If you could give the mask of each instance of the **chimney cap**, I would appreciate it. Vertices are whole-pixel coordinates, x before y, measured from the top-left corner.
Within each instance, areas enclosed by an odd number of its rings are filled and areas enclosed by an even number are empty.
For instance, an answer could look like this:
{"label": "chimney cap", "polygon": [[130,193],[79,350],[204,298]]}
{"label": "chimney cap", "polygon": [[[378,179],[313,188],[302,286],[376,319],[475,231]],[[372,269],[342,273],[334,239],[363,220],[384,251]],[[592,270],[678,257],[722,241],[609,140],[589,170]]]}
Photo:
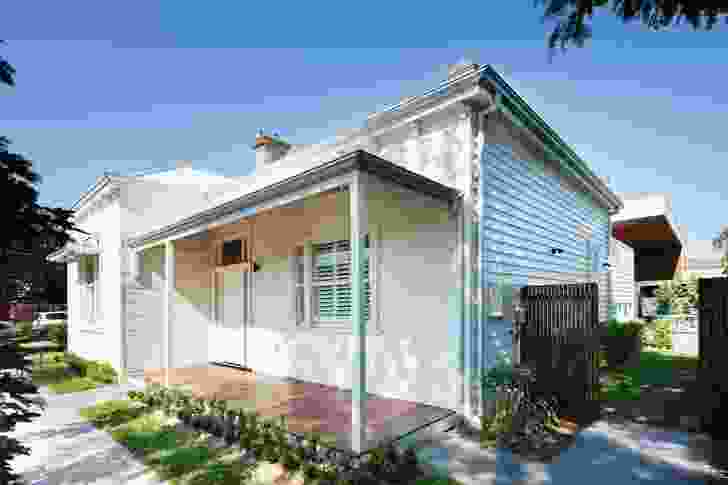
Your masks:
{"label": "chimney cap", "polygon": [[184,172],[192,169],[192,161],[188,160],[178,160],[176,163],[176,168],[178,172]]}
{"label": "chimney cap", "polygon": [[479,69],[479,65],[467,59],[463,59],[454,64],[450,64],[448,67],[448,79],[452,79],[461,75],[468,71],[475,71]]}
{"label": "chimney cap", "polygon": [[287,147],[291,145],[281,139],[278,133],[274,132],[272,136],[265,134],[264,130],[259,130],[256,137],[255,144],[253,148],[256,149],[264,145],[270,145],[275,144],[282,145]]}

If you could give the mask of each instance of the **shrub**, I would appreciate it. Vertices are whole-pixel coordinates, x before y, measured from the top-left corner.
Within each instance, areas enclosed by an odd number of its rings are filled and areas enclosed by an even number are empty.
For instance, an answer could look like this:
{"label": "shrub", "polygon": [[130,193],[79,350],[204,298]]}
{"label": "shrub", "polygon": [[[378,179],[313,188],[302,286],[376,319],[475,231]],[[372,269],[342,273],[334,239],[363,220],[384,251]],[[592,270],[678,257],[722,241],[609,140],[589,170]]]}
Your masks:
{"label": "shrub", "polygon": [[640,351],[642,337],[644,334],[645,324],[640,321],[633,321],[621,322],[614,320],[610,320],[606,328],[602,342],[608,367],[614,368],[624,365]]}
{"label": "shrub", "polygon": [[49,326],[48,331],[49,339],[61,347],[62,350],[65,350],[67,345],[67,324],[54,324]]}
{"label": "shrub", "polygon": [[[495,402],[495,411],[492,416],[485,415],[481,417],[481,444],[485,446],[493,445],[499,439],[512,440],[506,445],[519,444],[531,445],[528,441],[529,437],[535,435],[531,432],[525,433],[526,429],[544,432],[551,426],[558,423],[558,401],[547,389],[538,390],[546,386],[540,384],[533,369],[523,366],[517,370],[505,360],[501,360],[494,368],[489,370],[484,380],[484,384],[489,391],[496,391]],[[533,390],[526,394],[520,385],[519,381],[528,382],[528,387]],[[518,443],[522,438],[526,438],[522,443]],[[518,380],[515,374],[519,374]]]}
{"label": "shrub", "polygon": [[20,321],[16,323],[16,328],[17,336],[18,340],[28,340],[32,338],[32,321]]}
{"label": "shrub", "polygon": [[87,377],[97,382],[107,384],[113,384],[116,380],[117,374],[112,365],[108,362],[92,361],[87,364],[86,377]]}
{"label": "shrub", "polygon": [[114,440],[126,444],[130,436],[134,433],[145,433],[160,432],[162,429],[162,424],[161,419],[158,415],[152,414],[144,414],[120,426],[114,430],[111,433]]}
{"label": "shrub", "polygon": [[119,400],[110,400],[101,402],[93,406],[81,409],[80,415],[91,422],[95,425],[100,427],[115,426],[129,421],[141,415],[147,407],[141,403],[135,401]]}
{"label": "shrub", "polygon": [[644,330],[644,323],[638,320],[622,322],[615,320],[609,320],[606,329],[606,336],[623,337],[632,337],[641,336]]}
{"label": "shrub", "polygon": [[69,366],[76,370],[79,374],[80,377],[86,377],[89,361],[81,357],[74,353],[66,353],[65,359]]}
{"label": "shrub", "polygon": [[49,389],[55,393],[60,394],[90,390],[95,389],[97,385],[97,383],[91,379],[84,377],[76,377],[56,383],[49,384]]}
{"label": "shrub", "polygon": [[672,350],[672,320],[660,319],[662,320],[655,320],[647,324],[642,339],[644,345],[662,350]]}

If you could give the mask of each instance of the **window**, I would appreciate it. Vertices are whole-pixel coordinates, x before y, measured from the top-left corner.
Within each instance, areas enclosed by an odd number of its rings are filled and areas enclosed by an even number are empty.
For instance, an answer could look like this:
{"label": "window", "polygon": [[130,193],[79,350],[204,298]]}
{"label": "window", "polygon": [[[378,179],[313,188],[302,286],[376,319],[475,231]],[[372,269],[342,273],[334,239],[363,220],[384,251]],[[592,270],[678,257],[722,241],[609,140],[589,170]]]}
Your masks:
{"label": "window", "polygon": [[[294,258],[295,300],[296,323],[303,323],[306,319],[306,287],[307,283],[306,272],[306,258],[311,257],[311,271],[310,286],[312,322],[313,326],[327,328],[350,328],[352,316],[352,299],[351,284],[352,268],[350,240],[337,240],[312,245],[310,256],[300,247],[296,249]],[[364,315],[367,321],[371,321],[372,295],[372,278],[370,278],[370,241],[367,235],[364,246],[364,269],[363,274],[365,297]]]}
{"label": "window", "polygon": [[298,247],[295,249],[294,262],[294,272],[295,278],[294,282],[295,292],[295,308],[296,324],[302,324],[305,320],[305,310],[304,306],[305,296],[305,275],[304,252],[303,247]]}
{"label": "window", "polygon": [[100,319],[100,312],[99,277],[100,255],[82,255],[79,260],[79,277],[81,317],[85,321],[90,323]]}
{"label": "window", "polygon": [[222,247],[222,265],[224,266],[241,263],[243,260],[243,245],[240,239],[225,241]]}

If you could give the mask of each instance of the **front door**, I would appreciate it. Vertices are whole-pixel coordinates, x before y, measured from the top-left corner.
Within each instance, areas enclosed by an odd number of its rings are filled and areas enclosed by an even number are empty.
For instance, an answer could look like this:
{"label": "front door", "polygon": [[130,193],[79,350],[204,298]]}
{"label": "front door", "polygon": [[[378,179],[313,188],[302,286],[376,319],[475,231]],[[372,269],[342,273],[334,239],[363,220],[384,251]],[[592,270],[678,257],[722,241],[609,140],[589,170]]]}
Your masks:
{"label": "front door", "polygon": [[243,271],[238,261],[243,259],[242,254],[240,260],[236,258],[231,262],[225,259],[221,259],[222,264],[215,269],[213,286],[214,300],[214,311],[210,329],[209,351],[210,361],[247,367],[246,325],[250,318],[250,273]]}

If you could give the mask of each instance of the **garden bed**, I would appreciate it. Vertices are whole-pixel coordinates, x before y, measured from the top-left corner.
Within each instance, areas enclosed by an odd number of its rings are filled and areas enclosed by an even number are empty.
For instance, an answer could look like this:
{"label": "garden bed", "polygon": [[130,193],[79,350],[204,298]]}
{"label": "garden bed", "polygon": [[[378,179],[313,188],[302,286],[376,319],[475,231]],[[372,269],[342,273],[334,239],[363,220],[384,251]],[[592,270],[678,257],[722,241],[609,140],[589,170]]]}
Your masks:
{"label": "garden bed", "polygon": [[86,391],[94,389],[101,385],[112,384],[116,382],[116,373],[110,365],[103,363],[85,360],[64,352],[47,352],[42,355],[36,353],[32,355],[32,382],[38,386],[47,386],[50,391],[57,394]]}
{"label": "garden bed", "polygon": [[181,391],[155,387],[143,392],[133,391],[129,393],[130,400],[105,402],[83,410],[80,414],[95,425],[109,431],[115,439],[126,446],[137,456],[161,479],[180,484],[225,483],[253,483],[281,485],[311,483],[315,484],[380,483],[454,484],[458,482],[427,479],[422,472],[413,451],[404,453],[393,447],[377,449],[359,456],[329,447],[315,434],[296,435],[286,432],[285,423],[262,419],[256,414],[240,410],[228,411],[223,402],[196,399]]}

